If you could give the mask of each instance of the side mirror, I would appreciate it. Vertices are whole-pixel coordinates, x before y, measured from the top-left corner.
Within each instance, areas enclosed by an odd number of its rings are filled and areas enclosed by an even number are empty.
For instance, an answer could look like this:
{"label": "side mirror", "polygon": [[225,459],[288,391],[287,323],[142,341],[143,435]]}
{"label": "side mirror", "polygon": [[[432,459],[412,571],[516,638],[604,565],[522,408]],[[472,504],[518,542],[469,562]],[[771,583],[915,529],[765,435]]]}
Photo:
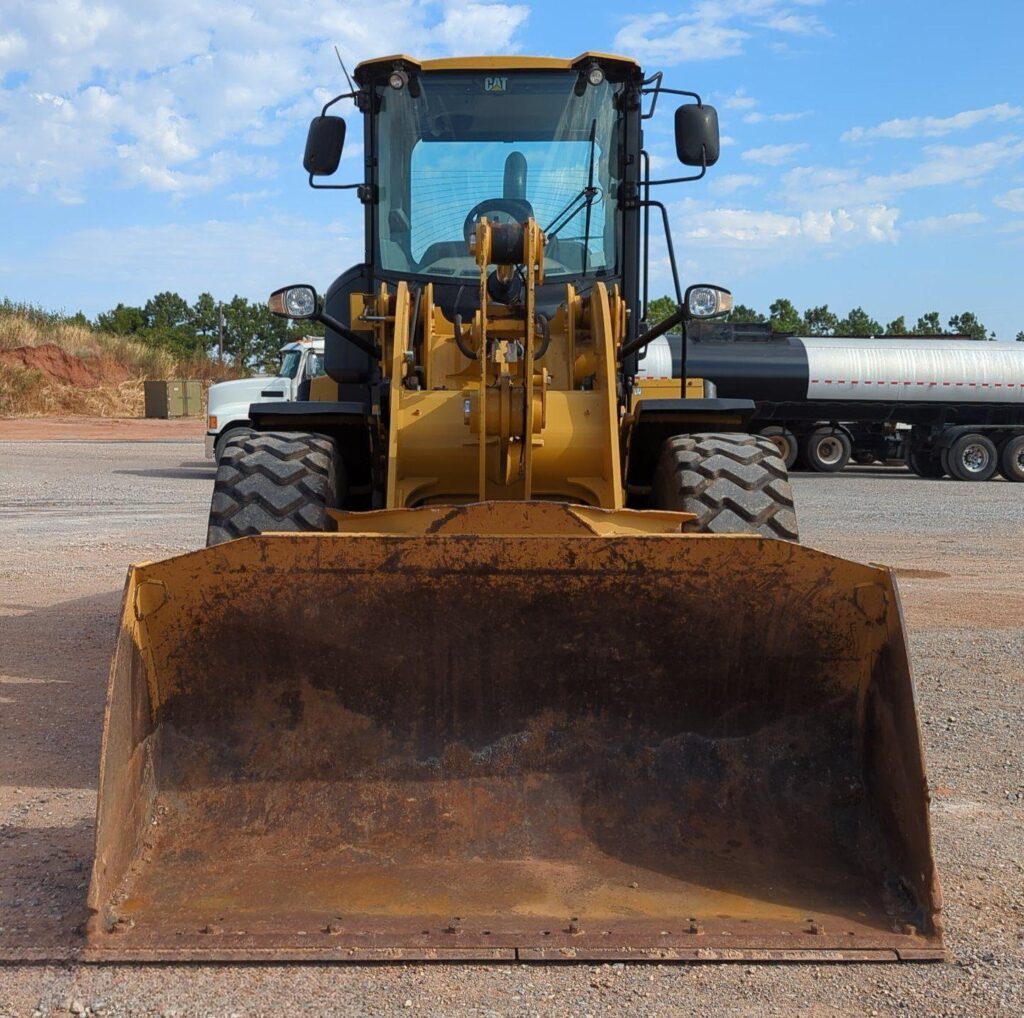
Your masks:
{"label": "side mirror", "polygon": [[276,316],[297,320],[310,319],[317,320],[321,307],[321,302],[313,286],[302,284],[282,288],[273,292],[267,302],[269,311]]}
{"label": "side mirror", "polygon": [[721,317],[732,311],[733,307],[733,297],[730,291],[715,284],[694,284],[687,288],[684,298],[684,305],[686,312],[686,317],[690,319],[711,319]]}
{"label": "side mirror", "polygon": [[710,105],[687,104],[677,108],[675,115],[675,142],[678,160],[686,166],[711,166],[718,161],[720,149],[719,128],[717,110]]}
{"label": "side mirror", "polygon": [[318,176],[329,176],[337,170],[340,160],[346,132],[346,123],[341,117],[319,116],[312,120],[309,127],[303,161],[304,168],[308,173]]}

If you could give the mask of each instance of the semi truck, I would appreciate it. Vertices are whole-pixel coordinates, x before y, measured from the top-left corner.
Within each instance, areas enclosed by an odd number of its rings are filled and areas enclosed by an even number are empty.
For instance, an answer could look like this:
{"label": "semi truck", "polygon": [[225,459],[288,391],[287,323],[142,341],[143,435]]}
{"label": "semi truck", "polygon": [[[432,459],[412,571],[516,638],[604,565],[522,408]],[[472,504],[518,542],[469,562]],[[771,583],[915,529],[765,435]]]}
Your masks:
{"label": "semi truck", "polygon": [[278,373],[224,381],[211,385],[208,394],[208,414],[205,448],[206,457],[218,461],[228,440],[247,432],[251,428],[250,407],[253,403],[273,401],[292,401],[310,398],[310,389],[315,379],[324,376],[324,341],[322,337],[307,336],[281,346]]}
{"label": "semi truck", "polygon": [[[1011,481],[1024,481],[1024,344],[930,337],[802,337],[772,332],[769,323],[690,322],[687,331],[685,373],[704,378],[720,398],[750,398],[756,405],[750,429],[774,441],[786,465],[832,473],[850,463],[901,460],[920,477],[985,481],[999,474]],[[651,344],[641,366],[640,384],[646,396],[678,386],[683,366],[682,336],[667,335]]]}

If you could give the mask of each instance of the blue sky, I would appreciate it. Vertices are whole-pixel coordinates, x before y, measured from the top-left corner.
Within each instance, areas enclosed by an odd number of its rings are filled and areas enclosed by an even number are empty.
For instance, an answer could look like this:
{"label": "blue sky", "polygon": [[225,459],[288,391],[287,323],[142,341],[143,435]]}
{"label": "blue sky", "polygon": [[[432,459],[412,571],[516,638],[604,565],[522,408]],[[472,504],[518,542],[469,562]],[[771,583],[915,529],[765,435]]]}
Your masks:
{"label": "blue sky", "polygon": [[[252,0],[241,5],[189,0],[0,0],[0,295],[93,314],[120,301],[137,302],[162,289],[261,298],[275,286],[304,278],[322,287],[361,255],[360,207],[349,192],[310,192],[300,166],[306,124],[324,99],[344,85],[332,47],[337,44],[350,67],[369,56],[402,51],[423,57],[487,51],[569,56],[586,49],[628,53],[718,106],[725,143],[720,161],[701,183],[667,188],[677,252],[687,280],[712,280],[732,288],[738,301],[762,308],[782,294],[804,307],[825,302],[842,313],[859,303],[880,319],[972,310],[1003,339],[1024,328],[1024,117],[1024,6],[1016,2],[901,2],[877,0],[721,0],[674,4],[650,0],[504,4],[445,0]],[[658,170],[672,171],[671,104],[647,133]],[[358,132],[352,132],[342,172],[358,169]],[[654,267],[656,292],[669,289],[661,248]]]}

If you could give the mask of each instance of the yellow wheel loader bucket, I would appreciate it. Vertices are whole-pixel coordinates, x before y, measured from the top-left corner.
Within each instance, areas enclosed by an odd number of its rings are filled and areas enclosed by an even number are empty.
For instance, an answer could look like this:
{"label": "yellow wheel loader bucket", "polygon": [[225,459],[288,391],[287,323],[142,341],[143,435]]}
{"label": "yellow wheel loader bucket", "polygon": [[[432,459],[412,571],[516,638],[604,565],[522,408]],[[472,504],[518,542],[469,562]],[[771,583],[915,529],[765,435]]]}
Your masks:
{"label": "yellow wheel loader bucket", "polygon": [[895,960],[941,958],[940,899],[929,836],[926,783],[898,596],[889,572],[771,539],[680,534],[681,516],[512,503],[341,516],[337,533],[263,535],[131,569],[107,704],[87,957],[95,960],[674,959]]}

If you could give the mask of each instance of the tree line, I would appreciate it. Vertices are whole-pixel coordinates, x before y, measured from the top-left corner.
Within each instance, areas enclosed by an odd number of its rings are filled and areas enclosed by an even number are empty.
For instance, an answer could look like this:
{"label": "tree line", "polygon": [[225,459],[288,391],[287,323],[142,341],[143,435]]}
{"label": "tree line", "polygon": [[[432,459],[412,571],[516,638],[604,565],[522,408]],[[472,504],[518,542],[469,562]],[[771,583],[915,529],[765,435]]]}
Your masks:
{"label": "tree line", "polygon": [[[801,314],[793,302],[780,297],[771,304],[767,315],[745,305],[736,305],[725,320],[738,323],[770,323],[773,331],[804,336],[848,337],[889,336],[957,336],[980,340],[995,340],[995,333],[988,330],[974,312],[968,311],[952,315],[944,327],[938,311],[926,312],[911,326],[905,316],[901,315],[884,325],[859,306],[853,308],[843,317],[830,310],[827,304],[809,308]],[[675,312],[676,302],[667,295],[651,301],[648,308],[648,319],[652,325]],[[1024,342],[1024,331],[1018,331],[1016,341]]]}
{"label": "tree line", "polygon": [[290,322],[272,315],[264,303],[252,302],[238,295],[222,302],[204,292],[191,304],[178,293],[166,291],[154,295],[142,305],[119,304],[90,320],[80,311],[74,314],[51,311],[5,298],[0,301],[0,315],[19,315],[42,327],[60,323],[115,334],[151,347],[168,350],[179,362],[204,357],[222,358],[242,371],[269,369],[276,364],[280,345],[305,335],[323,335],[323,327],[311,322]]}
{"label": "tree line", "polygon": [[275,364],[281,345],[304,335],[323,335],[323,327],[311,322],[292,322],[272,315],[265,304],[236,295],[226,302],[217,301],[211,293],[202,293],[192,305],[176,292],[166,291],[155,295],[142,306],[119,304],[114,308],[98,315],[93,326],[97,329],[132,338],[146,344],[168,349],[179,357],[206,355],[215,358],[222,355],[241,369],[269,368]]}

